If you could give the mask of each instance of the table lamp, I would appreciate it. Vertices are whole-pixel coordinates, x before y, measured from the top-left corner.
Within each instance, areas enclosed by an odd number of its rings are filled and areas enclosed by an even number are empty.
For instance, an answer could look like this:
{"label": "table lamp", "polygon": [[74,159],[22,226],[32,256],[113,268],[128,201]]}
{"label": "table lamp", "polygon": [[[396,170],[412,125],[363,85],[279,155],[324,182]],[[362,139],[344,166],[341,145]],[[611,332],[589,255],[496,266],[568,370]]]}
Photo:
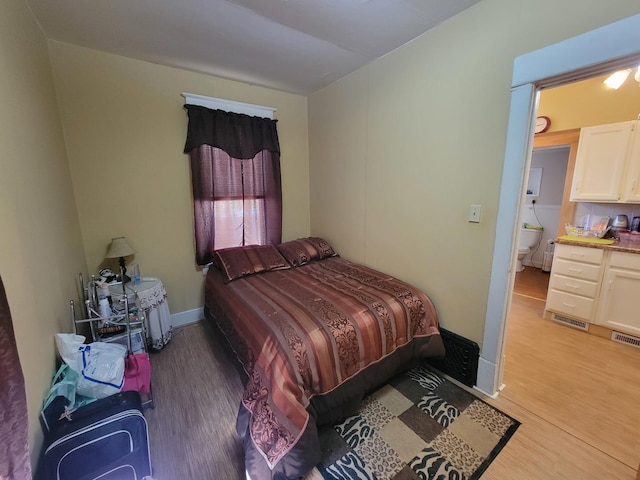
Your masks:
{"label": "table lamp", "polygon": [[122,282],[123,284],[131,281],[131,278],[126,275],[125,257],[134,254],[135,252],[131,246],[129,245],[124,237],[117,237],[112,239],[111,243],[105,256],[105,258],[119,258],[119,263],[122,274]]}

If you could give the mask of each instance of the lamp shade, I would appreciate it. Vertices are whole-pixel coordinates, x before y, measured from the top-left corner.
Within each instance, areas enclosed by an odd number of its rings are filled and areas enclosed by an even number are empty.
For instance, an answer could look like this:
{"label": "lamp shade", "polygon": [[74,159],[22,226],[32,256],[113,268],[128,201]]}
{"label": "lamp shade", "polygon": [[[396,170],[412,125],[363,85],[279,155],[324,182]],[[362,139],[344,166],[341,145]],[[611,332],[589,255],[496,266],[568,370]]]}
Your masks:
{"label": "lamp shade", "polygon": [[105,256],[105,258],[116,258],[128,256],[134,254],[135,252],[131,246],[129,245],[124,237],[117,237],[112,239],[111,243]]}

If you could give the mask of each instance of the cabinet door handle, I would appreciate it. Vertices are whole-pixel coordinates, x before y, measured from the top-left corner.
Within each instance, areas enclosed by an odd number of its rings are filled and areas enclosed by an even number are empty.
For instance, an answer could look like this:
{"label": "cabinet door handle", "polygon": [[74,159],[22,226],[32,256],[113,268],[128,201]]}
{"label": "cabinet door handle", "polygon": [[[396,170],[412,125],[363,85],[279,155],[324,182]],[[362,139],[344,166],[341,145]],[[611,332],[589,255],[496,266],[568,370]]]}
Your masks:
{"label": "cabinet door handle", "polygon": [[611,291],[613,286],[614,281],[615,280],[611,279],[608,284],[608,290]]}

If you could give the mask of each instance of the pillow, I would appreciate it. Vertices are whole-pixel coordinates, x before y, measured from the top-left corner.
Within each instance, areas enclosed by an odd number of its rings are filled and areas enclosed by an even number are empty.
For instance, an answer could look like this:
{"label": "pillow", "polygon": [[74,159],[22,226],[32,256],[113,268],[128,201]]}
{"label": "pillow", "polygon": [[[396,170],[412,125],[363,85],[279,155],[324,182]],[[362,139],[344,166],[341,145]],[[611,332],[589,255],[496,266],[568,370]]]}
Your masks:
{"label": "pillow", "polygon": [[308,237],[306,240],[313,244],[318,251],[320,260],[328,257],[337,256],[337,254],[328,242],[322,238],[318,237]]}
{"label": "pillow", "polygon": [[265,245],[261,246],[255,245],[254,246],[234,247],[215,251],[216,260],[214,263],[225,276],[226,283],[245,276],[265,271],[287,269],[291,267],[274,245]]}
{"label": "pillow", "polygon": [[303,265],[311,261],[333,256],[337,255],[329,243],[320,237],[307,237],[283,243],[277,246],[278,249],[287,261],[294,267]]}

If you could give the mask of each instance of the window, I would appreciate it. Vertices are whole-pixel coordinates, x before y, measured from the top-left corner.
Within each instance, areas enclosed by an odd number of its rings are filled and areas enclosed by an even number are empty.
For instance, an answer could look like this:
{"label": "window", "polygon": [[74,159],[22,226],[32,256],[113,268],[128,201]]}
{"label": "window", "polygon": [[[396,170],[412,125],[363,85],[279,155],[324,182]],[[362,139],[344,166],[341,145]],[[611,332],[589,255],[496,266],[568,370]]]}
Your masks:
{"label": "window", "polygon": [[244,245],[277,243],[281,241],[282,206],[278,139],[274,120],[208,109],[202,106],[186,105],[189,115],[189,126],[185,151],[190,153],[194,204],[194,221],[197,263],[203,265],[210,262],[215,249]]}

